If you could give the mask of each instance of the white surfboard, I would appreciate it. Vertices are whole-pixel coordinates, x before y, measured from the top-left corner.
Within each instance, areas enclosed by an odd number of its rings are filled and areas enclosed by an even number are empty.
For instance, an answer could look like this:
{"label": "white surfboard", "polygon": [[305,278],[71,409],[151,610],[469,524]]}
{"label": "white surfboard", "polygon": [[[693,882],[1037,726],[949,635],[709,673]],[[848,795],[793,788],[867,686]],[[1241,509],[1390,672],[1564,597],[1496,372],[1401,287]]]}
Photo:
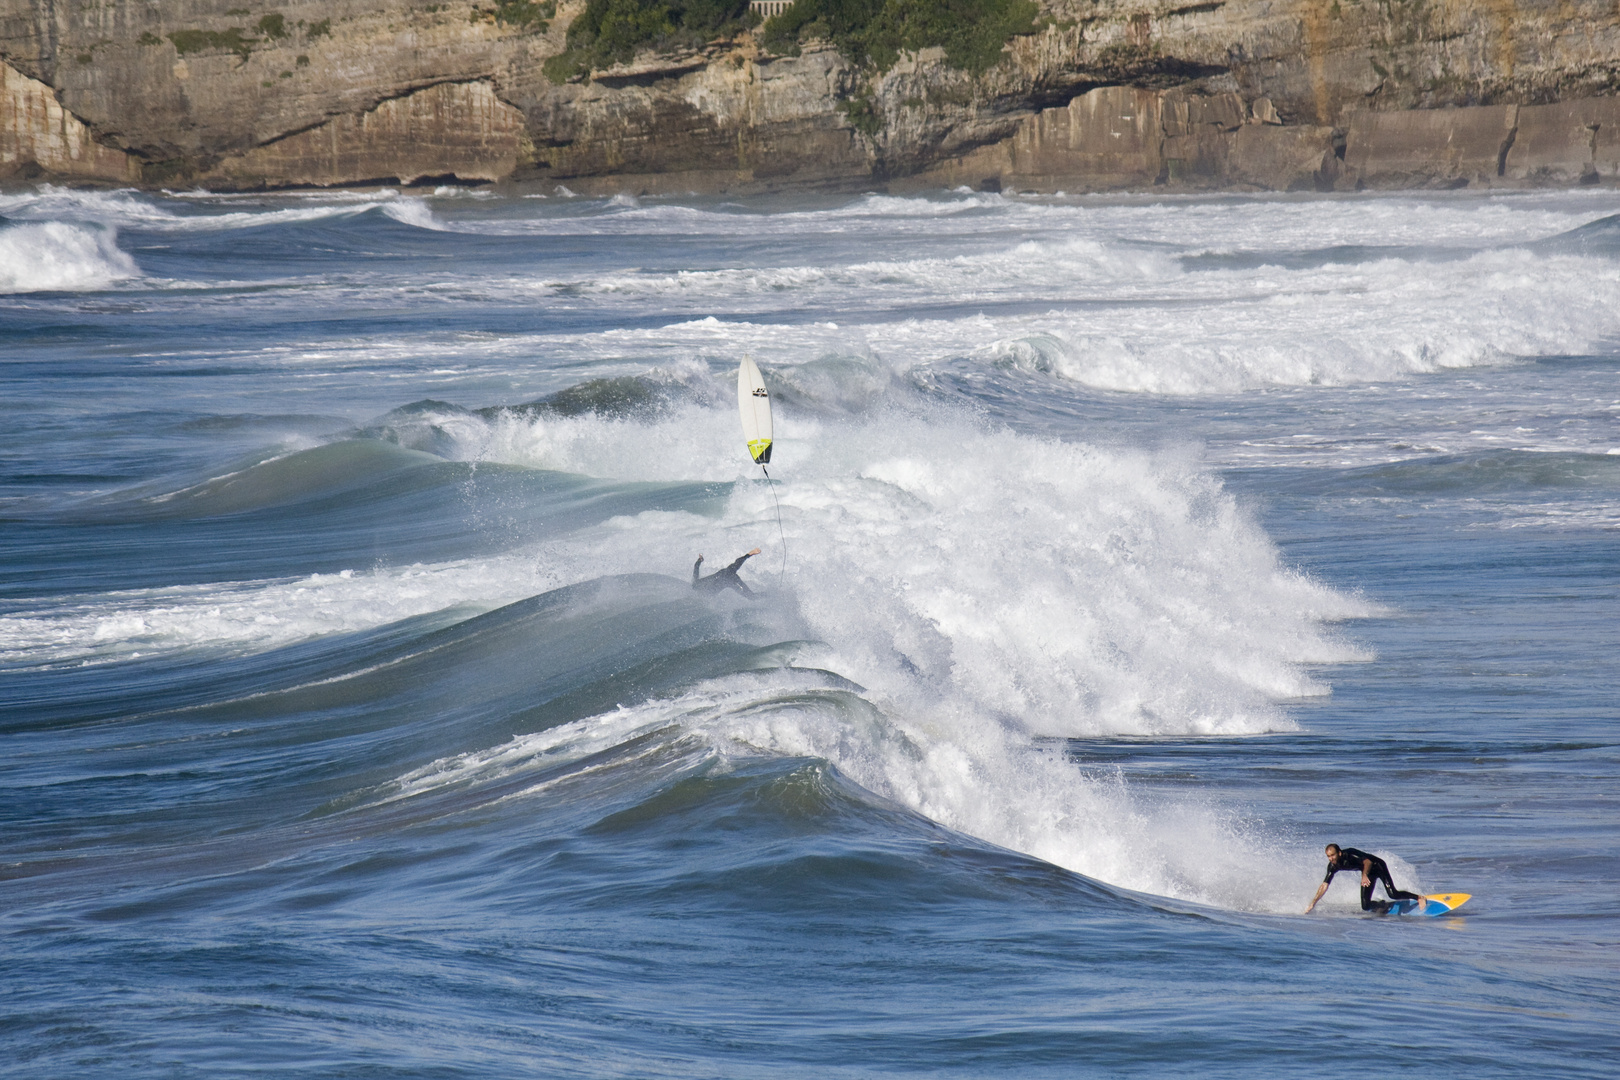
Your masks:
{"label": "white surfboard", "polygon": [[744,436],[750,456],[755,463],[763,465],[770,462],[773,435],[770,399],[759,370],[751,358],[744,356],[738,371],[738,402]]}

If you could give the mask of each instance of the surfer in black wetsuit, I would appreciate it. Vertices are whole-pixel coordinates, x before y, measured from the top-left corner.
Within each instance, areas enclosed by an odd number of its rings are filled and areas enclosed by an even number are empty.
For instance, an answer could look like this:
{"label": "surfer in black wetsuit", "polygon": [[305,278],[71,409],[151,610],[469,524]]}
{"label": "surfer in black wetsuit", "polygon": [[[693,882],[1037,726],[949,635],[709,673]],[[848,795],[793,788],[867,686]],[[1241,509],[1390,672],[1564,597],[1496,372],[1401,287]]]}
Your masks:
{"label": "surfer in black wetsuit", "polygon": [[1377,910],[1381,914],[1388,910],[1387,902],[1373,902],[1371,896],[1374,885],[1382,881],[1388,900],[1421,899],[1418,894],[1395,889],[1388,866],[1381,858],[1353,848],[1345,848],[1329,843],[1324,850],[1328,859],[1327,874],[1304,914],[1309,914],[1327,890],[1336,873],[1342,871],[1359,871],[1361,907],[1363,911]]}
{"label": "surfer in black wetsuit", "polygon": [[724,589],[733,589],[748,597],[756,595],[740,579],[737,572],[747,559],[760,553],[761,549],[756,548],[741,556],[728,566],[706,577],[700,577],[700,569],[705,557],[700,554],[694,564],[692,574],[692,588],[702,592],[718,592]]}

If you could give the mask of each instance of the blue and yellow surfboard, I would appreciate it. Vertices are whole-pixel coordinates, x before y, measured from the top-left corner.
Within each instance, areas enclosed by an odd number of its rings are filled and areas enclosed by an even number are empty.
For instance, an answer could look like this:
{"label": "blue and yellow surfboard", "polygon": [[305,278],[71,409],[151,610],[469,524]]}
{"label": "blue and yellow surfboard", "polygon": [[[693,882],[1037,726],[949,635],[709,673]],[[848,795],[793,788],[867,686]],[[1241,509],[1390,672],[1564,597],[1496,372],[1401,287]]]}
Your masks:
{"label": "blue and yellow surfboard", "polygon": [[1426,895],[1416,900],[1402,900],[1390,901],[1383,914],[1400,915],[1413,914],[1433,917],[1451,913],[1471,898],[1471,894],[1457,893]]}

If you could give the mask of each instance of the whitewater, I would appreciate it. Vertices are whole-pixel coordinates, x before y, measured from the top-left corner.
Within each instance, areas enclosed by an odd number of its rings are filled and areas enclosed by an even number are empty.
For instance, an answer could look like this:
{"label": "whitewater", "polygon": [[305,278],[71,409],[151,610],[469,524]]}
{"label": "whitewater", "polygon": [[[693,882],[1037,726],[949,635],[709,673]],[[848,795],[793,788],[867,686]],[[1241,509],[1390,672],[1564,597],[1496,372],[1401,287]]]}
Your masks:
{"label": "whitewater", "polygon": [[[0,192],[0,861],[0,952],[9,982],[3,1073],[22,1075],[1166,1075],[1330,1075],[1356,1063],[1411,1071],[1602,1076],[1614,1051],[1620,909],[1609,887],[1620,776],[1620,197],[1610,191],[1404,196],[1080,197],[983,194],[608,199],[453,188],[244,195],[73,190],[46,185]],[[1379,852],[1403,887],[1475,894],[1455,918],[1369,918],[1344,875],[1308,918],[1329,841]],[[777,408],[771,483],[743,450],[732,387],[744,353],[760,363]],[[689,575],[761,546],[743,572],[758,598],[694,593]]]}

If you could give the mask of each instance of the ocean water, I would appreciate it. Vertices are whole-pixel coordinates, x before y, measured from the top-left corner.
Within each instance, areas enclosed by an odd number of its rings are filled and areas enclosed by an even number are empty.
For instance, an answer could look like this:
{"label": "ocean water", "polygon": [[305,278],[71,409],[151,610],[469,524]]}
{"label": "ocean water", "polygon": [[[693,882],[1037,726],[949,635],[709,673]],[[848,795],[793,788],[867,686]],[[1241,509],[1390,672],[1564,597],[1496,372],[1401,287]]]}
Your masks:
{"label": "ocean water", "polygon": [[[0,194],[0,1076],[1337,1076],[1350,1067],[1413,1075],[1607,1077],[1620,1050],[1620,664],[1620,194],[1167,198],[858,195],[739,201],[369,190],[264,196],[75,191],[47,186]],[[1368,917],[1345,875],[1307,918],[1330,840],[1383,853],[1401,886],[1474,895],[1448,919]],[[744,353],[773,387],[777,439],[769,483],[745,458],[732,389]],[[715,568],[754,546],[750,599],[689,589],[693,559]]]}

